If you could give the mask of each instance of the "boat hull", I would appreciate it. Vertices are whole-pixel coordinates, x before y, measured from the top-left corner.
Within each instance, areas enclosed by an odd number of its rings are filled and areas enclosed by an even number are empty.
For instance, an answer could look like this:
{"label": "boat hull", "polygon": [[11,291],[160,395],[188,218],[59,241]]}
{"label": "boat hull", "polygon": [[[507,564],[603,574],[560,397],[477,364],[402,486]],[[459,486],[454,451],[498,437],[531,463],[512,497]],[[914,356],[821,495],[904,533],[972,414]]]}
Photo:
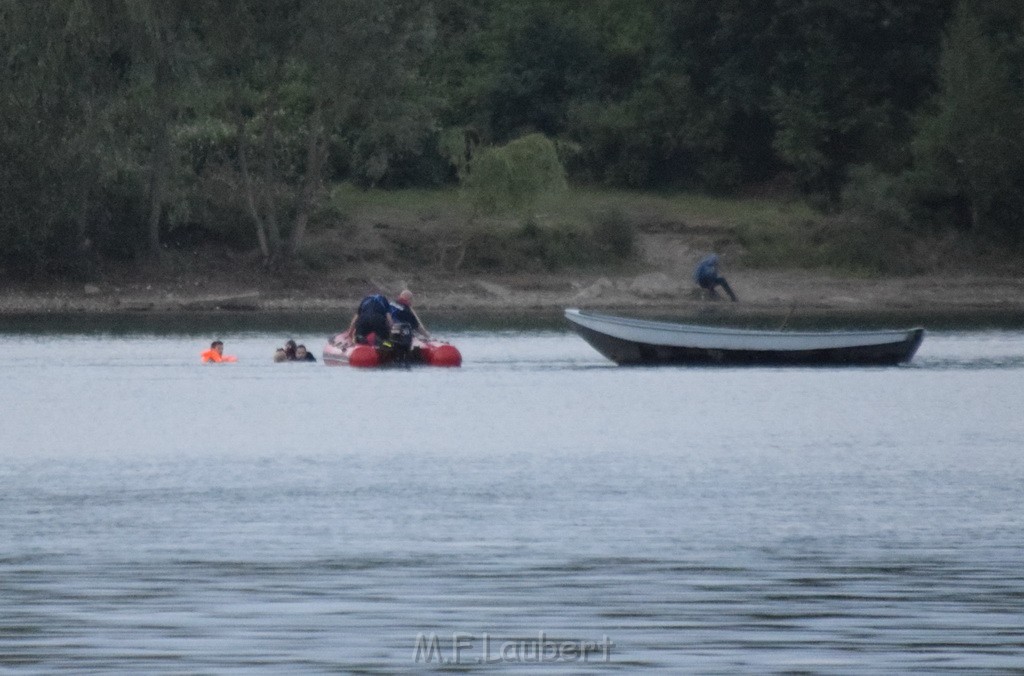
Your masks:
{"label": "boat hull", "polygon": [[399,355],[385,348],[364,344],[353,343],[345,339],[341,333],[329,339],[323,350],[323,361],[326,366],[349,366],[361,368],[371,368],[397,365],[401,366],[418,364],[442,367],[461,367],[462,357],[458,349],[451,344],[438,341],[423,341],[417,338],[413,342],[411,349],[404,355]]}
{"label": "boat hull", "polygon": [[617,364],[778,365],[812,366],[817,365],[895,365],[910,361],[923,339],[924,331],[919,328],[895,331],[837,332],[794,332],[724,329],[657,322],[602,315],[571,309],[566,311],[566,317],[577,332],[600,353]]}

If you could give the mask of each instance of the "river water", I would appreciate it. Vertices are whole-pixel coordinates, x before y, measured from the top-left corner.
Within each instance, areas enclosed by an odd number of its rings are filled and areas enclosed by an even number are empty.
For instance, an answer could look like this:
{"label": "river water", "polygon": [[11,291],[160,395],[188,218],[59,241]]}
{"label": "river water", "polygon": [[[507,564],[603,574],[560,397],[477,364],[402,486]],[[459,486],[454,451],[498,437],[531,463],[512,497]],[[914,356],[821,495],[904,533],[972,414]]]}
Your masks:
{"label": "river water", "polygon": [[[271,353],[289,335],[249,329],[220,333],[239,364],[200,365],[197,357],[211,337],[178,333],[20,331],[0,335],[0,670],[153,673],[402,672],[446,667],[485,672],[631,672],[644,668],[706,673],[883,673],[1024,667],[1024,331],[931,331],[911,365],[892,368],[619,368],[567,331],[448,331],[465,356],[464,368],[363,371],[312,364],[272,364]],[[294,336],[318,353],[326,333]]]}

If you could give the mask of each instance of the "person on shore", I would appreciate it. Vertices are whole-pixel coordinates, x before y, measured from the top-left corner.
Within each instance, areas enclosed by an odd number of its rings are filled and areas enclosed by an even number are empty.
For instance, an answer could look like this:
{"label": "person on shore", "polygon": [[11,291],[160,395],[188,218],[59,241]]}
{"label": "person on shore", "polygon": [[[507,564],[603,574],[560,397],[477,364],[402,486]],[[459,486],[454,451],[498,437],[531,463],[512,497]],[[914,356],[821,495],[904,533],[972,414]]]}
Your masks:
{"label": "person on shore", "polygon": [[418,334],[425,340],[430,340],[430,335],[426,328],[416,313],[411,306],[413,297],[412,291],[405,289],[398,296],[395,302],[390,303],[389,311],[392,321],[392,325],[402,323],[408,324],[410,328],[413,332]]}
{"label": "person on shore", "polygon": [[212,363],[237,362],[237,357],[223,354],[223,342],[219,340],[215,340],[211,344],[209,349],[201,353],[201,358],[204,363]]}
{"label": "person on shore", "polygon": [[712,253],[701,260],[698,264],[694,272],[694,280],[702,289],[706,290],[711,298],[717,299],[718,295],[715,288],[720,285],[733,302],[738,300],[730,286],[724,277],[720,274],[719,265],[719,255]]}
{"label": "person on shore", "polygon": [[308,352],[307,348],[303,344],[299,344],[296,348],[294,361],[301,362],[315,362],[317,361],[314,355]]}
{"label": "person on shore", "polygon": [[389,311],[391,302],[382,294],[374,294],[363,297],[344,335],[358,344],[367,344],[372,335],[376,344],[384,340],[389,336],[392,323],[392,319]]}

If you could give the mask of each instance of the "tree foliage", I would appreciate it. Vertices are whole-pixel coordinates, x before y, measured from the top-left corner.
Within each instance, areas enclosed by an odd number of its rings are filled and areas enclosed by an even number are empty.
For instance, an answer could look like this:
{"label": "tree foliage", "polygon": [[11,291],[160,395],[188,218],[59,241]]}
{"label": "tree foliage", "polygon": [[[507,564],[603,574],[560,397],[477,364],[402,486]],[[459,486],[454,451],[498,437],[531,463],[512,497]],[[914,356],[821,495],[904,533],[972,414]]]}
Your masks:
{"label": "tree foliage", "polygon": [[118,132],[116,114],[108,105],[120,86],[117,72],[104,67],[113,46],[101,29],[93,4],[82,2],[60,7],[51,4],[6,2],[0,8],[0,155],[0,245],[2,258],[36,273],[45,270],[49,260],[59,261],[62,267],[78,265],[96,244],[107,251],[111,241],[97,241],[96,226],[118,218],[115,194],[120,182],[131,183],[132,179],[122,173],[118,158],[124,137]]}
{"label": "tree foliage", "polygon": [[394,153],[415,148],[428,123],[427,106],[416,92],[418,63],[431,39],[431,23],[417,3],[396,4],[380,0],[324,0],[296,3],[290,0],[259,2],[235,0],[229,3],[233,40],[212,54],[213,70],[224,77],[218,84],[227,95],[223,105],[208,113],[234,122],[236,138],[232,165],[265,260],[274,264],[288,260],[301,246],[310,220],[322,198],[322,185],[331,155],[347,157],[350,171],[377,181],[385,174]]}
{"label": "tree foliage", "polygon": [[555,180],[555,164],[526,169],[517,162],[547,157],[552,142],[562,151],[567,180],[644,188],[684,187],[723,192],[782,177],[809,193],[837,200],[854,167],[873,166],[878,177],[896,176],[917,214],[941,220],[955,214],[977,232],[1020,233],[1024,104],[1024,5],[1013,0],[884,0],[864,4],[830,0],[715,0],[517,0],[46,0],[0,0],[0,267],[9,270],[83,272],[102,259],[159,256],[183,229],[196,228],[242,247],[257,247],[268,264],[287,264],[322,213],[324,184],[346,180],[360,186],[431,185],[463,179],[491,186],[488,208],[528,209],[532,189],[515,175]]}
{"label": "tree foliage", "polygon": [[954,207],[951,216],[958,216],[961,224],[972,229],[1011,232],[1016,236],[1024,235],[1024,112],[1024,95],[1020,67],[1024,62],[1013,63],[988,34],[981,18],[969,5],[963,4],[957,13],[944,40],[940,68],[941,87],[929,111],[922,118],[919,131],[913,142],[916,182],[926,190],[925,200],[936,206]]}

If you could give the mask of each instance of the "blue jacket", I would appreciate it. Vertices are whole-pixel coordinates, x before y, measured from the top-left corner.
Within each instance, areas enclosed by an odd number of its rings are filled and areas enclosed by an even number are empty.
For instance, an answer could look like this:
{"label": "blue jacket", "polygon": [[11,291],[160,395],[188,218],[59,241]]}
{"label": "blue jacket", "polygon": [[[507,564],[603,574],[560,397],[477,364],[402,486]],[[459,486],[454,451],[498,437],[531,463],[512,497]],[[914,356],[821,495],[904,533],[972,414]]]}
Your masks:
{"label": "blue jacket", "polygon": [[700,285],[712,282],[719,277],[718,270],[718,263],[719,257],[715,254],[710,254],[699,262],[694,272],[694,280]]}
{"label": "blue jacket", "polygon": [[391,302],[389,309],[390,314],[394,323],[407,323],[414,331],[419,327],[419,323],[414,312],[408,306],[395,302]]}
{"label": "blue jacket", "polygon": [[358,312],[359,317],[376,316],[378,315],[383,316],[388,314],[390,310],[390,304],[387,298],[381,294],[375,294],[364,297],[359,305]]}

